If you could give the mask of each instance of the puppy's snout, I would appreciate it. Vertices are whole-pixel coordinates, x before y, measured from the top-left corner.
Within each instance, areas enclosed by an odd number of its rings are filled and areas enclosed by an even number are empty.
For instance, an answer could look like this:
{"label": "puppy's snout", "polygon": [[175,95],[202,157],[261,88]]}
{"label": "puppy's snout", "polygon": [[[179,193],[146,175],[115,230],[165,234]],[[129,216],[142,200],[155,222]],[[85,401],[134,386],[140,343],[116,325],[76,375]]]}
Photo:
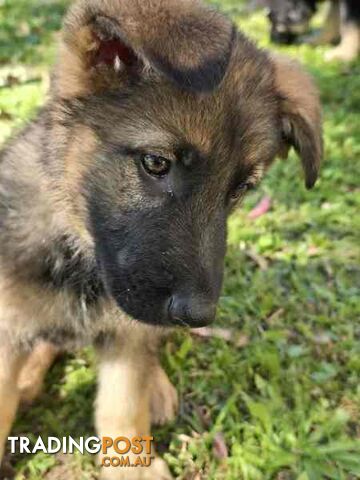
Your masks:
{"label": "puppy's snout", "polygon": [[176,294],[171,297],[168,308],[169,312],[169,316],[171,323],[184,326],[185,325],[192,327],[199,327],[207,325],[215,319],[216,311],[216,304],[211,300],[199,295],[194,295]]}

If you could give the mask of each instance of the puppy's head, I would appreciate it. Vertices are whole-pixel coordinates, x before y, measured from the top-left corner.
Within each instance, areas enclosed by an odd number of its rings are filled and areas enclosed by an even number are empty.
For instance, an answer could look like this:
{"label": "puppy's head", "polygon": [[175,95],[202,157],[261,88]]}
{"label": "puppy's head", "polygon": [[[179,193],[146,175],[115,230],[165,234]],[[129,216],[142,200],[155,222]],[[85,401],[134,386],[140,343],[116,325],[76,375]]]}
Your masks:
{"label": "puppy's head", "polygon": [[273,42],[280,43],[289,44],[294,42],[298,36],[306,33],[308,29],[310,20],[315,12],[316,0],[269,0],[269,18],[271,25],[271,38]]}
{"label": "puppy's head", "polygon": [[133,317],[144,322],[166,325],[174,324],[200,326],[213,320],[221,286],[226,242],[226,221],[230,212],[252,186],[258,182],[277,154],[285,155],[293,145],[302,159],[308,188],[315,184],[321,156],[321,131],[318,98],[310,80],[297,66],[280,59],[274,59],[257,49],[235,30],[232,24],[218,13],[193,0],[105,1],[89,0],[76,4],[66,19],[62,49],[53,87],[54,128],[57,132],[54,147],[63,160],[63,185],[72,208],[72,219],[81,236],[93,244],[106,287],[121,308]]}

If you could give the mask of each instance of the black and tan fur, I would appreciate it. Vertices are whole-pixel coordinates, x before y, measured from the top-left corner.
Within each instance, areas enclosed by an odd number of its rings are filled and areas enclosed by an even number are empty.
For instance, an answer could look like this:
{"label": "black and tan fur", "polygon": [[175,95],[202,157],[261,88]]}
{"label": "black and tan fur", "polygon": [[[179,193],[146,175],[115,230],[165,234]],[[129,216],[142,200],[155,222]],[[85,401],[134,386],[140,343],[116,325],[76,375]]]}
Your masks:
{"label": "black and tan fur", "polygon": [[[0,457],[22,393],[33,398],[46,369],[60,350],[92,342],[99,353],[99,383],[95,417],[98,436],[130,436],[149,433],[151,422],[163,422],[173,416],[177,397],[157,358],[157,347],[168,326],[178,325],[197,326],[212,321],[222,282],[227,216],[249,186],[257,183],[277,155],[285,156],[292,145],[301,157],[307,187],[315,185],[322,154],[320,107],[317,93],[310,79],[297,64],[257,49],[223,15],[193,0],[81,0],[72,7],[65,21],[58,62],[54,71],[49,101],[36,120],[6,146],[0,160]],[[102,479],[152,479],[171,478],[166,466],[159,458],[149,469],[102,469]],[[162,156],[172,162],[168,174],[157,178],[143,169],[146,154]]]}

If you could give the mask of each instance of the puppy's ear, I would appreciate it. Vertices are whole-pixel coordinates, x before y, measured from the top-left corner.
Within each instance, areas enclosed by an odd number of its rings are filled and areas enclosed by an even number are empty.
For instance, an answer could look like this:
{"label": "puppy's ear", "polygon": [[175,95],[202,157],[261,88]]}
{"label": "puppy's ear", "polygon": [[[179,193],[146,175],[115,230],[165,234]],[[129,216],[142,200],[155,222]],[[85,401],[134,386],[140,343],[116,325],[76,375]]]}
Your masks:
{"label": "puppy's ear", "polygon": [[56,90],[63,98],[89,94],[109,88],[117,88],[127,79],[153,72],[164,75],[183,89],[197,91],[210,91],[216,87],[224,77],[230,58],[235,32],[232,23],[219,13],[205,6],[196,0],[78,0],[70,10],[65,20],[60,60],[56,77],[57,86]]}
{"label": "puppy's ear", "polygon": [[275,79],[277,92],[280,99],[281,107],[282,144],[279,155],[286,158],[290,147],[294,147],[301,159],[305,175],[305,183],[307,188],[312,188],[317,179],[322,158],[323,152],[321,109],[318,92],[310,76],[306,74],[296,62],[274,55],[273,60],[275,67]]}

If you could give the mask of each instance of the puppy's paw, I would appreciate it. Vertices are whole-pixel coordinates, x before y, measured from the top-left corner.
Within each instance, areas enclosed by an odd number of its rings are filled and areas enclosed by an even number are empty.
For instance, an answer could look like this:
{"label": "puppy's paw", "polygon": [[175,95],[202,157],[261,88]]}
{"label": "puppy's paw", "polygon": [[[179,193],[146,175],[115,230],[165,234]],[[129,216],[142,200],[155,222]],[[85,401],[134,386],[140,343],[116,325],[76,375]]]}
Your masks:
{"label": "puppy's paw", "polygon": [[162,458],[156,457],[150,469],[152,472],[148,471],[151,476],[148,477],[149,480],[153,480],[157,479],[162,480],[172,480],[173,478],[168,467],[166,463]]}
{"label": "puppy's paw", "polygon": [[328,61],[334,61],[349,62],[353,61],[357,58],[358,54],[358,53],[357,49],[351,48],[345,48],[340,45],[340,46],[335,48],[331,50],[325,54],[325,60]]}
{"label": "puppy's paw", "polygon": [[163,425],[173,420],[177,414],[178,406],[178,397],[176,389],[171,383],[167,375],[160,365],[159,365],[154,373],[152,386],[151,387],[150,400],[151,422],[156,425]]}
{"label": "puppy's paw", "polygon": [[119,467],[115,468],[103,469],[100,476],[100,480],[172,480],[173,478],[165,461],[158,457],[157,457],[152,461],[151,466],[147,467]]}

